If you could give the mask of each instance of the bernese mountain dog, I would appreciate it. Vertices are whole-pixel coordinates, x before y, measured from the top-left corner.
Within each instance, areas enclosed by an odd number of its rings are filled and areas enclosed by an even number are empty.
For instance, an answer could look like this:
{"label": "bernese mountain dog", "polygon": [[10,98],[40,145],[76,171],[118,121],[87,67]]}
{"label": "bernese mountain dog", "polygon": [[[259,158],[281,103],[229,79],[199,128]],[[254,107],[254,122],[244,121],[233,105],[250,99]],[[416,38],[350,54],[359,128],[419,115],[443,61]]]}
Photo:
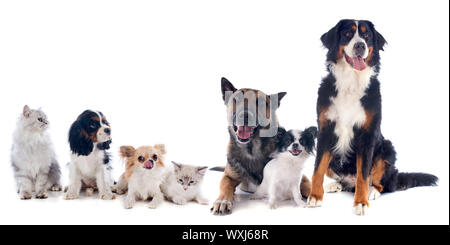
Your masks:
{"label": "bernese mountain dog", "polygon": [[357,215],[364,215],[367,211],[369,201],[377,198],[380,193],[406,189],[411,187],[436,185],[438,178],[433,175],[422,173],[399,173],[395,166],[396,154],[392,143],[383,136],[380,129],[382,115],[381,104],[380,83],[377,77],[380,70],[380,53],[387,42],[370,21],[345,19],[340,21],[330,30],[320,38],[327,51],[327,65],[328,75],[323,79],[318,92],[317,111],[319,130],[316,161],[312,181],[312,189],[307,201],[309,207],[320,206],[323,198],[323,179],[325,174],[337,181],[325,188],[330,192],[343,190],[354,192],[354,210]]}
{"label": "bernese mountain dog", "polygon": [[107,151],[110,147],[111,142],[111,130],[110,125],[103,114],[98,111],[86,110],[78,116],[71,126],[69,132],[69,141],[71,152],[71,161],[69,165],[70,172],[69,177],[70,181],[65,198],[67,200],[75,199],[79,197],[80,190],[85,188],[88,195],[98,188],[99,197],[108,200],[116,198],[112,193],[113,180],[111,175],[110,156]]}

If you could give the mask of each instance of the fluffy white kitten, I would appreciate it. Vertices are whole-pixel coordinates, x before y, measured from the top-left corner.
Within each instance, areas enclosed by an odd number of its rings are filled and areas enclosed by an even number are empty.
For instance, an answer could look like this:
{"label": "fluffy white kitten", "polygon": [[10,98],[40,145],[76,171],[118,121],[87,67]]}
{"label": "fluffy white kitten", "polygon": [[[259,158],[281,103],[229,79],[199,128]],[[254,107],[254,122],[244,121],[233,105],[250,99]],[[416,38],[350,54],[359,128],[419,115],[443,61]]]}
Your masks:
{"label": "fluffy white kitten", "polygon": [[23,109],[23,112],[18,120],[16,129],[13,135],[13,143],[11,153],[11,160],[19,195],[21,199],[30,199],[35,191],[35,198],[48,198],[47,190],[57,191],[61,191],[60,180],[60,168],[55,155],[49,133],[47,131],[49,124],[47,117],[43,111],[30,109],[26,104]]}
{"label": "fluffy white kitten", "polygon": [[304,164],[306,160],[312,153],[315,147],[315,139],[317,135],[317,130],[315,127],[311,127],[303,131],[297,130],[291,130],[286,133],[280,143],[278,151],[273,154],[273,159],[267,163],[264,169],[264,177],[262,183],[258,187],[251,199],[260,199],[268,196],[269,208],[274,209],[277,207],[277,201],[280,201],[293,199],[298,206],[303,207],[305,203],[303,202],[300,191],[300,185],[303,174]]}
{"label": "fluffy white kitten", "polygon": [[201,184],[203,180],[204,175],[208,167],[200,167],[182,164],[177,163],[172,161],[174,168],[174,170],[170,172],[168,176],[164,182],[161,186],[161,189],[167,199],[178,205],[183,205],[190,201],[195,201],[203,205],[208,205],[208,200],[201,196]]}

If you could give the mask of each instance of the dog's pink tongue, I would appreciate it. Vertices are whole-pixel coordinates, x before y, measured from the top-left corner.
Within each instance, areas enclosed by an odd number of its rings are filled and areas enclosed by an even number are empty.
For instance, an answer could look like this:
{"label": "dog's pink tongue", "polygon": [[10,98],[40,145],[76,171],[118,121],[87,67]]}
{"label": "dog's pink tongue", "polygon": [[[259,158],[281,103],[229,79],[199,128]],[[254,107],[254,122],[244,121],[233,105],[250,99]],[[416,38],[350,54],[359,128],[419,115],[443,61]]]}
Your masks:
{"label": "dog's pink tongue", "polygon": [[144,163],[144,167],[149,169],[153,167],[153,163],[151,161],[147,161]]}
{"label": "dog's pink tongue", "polygon": [[364,70],[366,67],[366,65],[363,58],[361,57],[354,57],[353,59],[352,57],[353,68],[360,71]]}
{"label": "dog's pink tongue", "polygon": [[237,134],[239,138],[243,139],[247,139],[250,138],[251,134],[253,130],[251,127],[247,126],[238,126]]}

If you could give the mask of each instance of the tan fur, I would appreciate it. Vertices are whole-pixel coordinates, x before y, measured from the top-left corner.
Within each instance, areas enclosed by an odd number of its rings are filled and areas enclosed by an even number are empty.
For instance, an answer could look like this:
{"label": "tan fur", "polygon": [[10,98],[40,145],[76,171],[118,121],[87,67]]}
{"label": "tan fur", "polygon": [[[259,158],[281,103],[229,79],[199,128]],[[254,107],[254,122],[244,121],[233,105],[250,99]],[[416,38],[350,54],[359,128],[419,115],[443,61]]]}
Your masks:
{"label": "tan fur", "polygon": [[135,168],[136,167],[142,167],[145,161],[140,163],[138,160],[139,156],[143,156],[147,160],[155,154],[158,156],[158,160],[154,163],[164,167],[163,156],[166,154],[165,145],[161,144],[157,144],[153,146],[142,146],[136,149],[131,146],[120,146],[120,152],[122,157],[125,161],[125,172],[121,176],[121,178],[125,178],[126,182],[127,183]]}
{"label": "tan fur", "polygon": [[321,160],[319,164],[312,177],[312,186],[311,193],[309,196],[310,198],[314,198],[319,201],[323,200],[323,192],[324,194],[323,184],[324,176],[327,171],[329,164],[332,160],[332,156],[329,152],[325,152],[322,156]]}
{"label": "tan fur", "polygon": [[312,185],[311,181],[304,175],[303,175],[300,186],[300,191],[302,196],[306,198],[310,195],[311,191]]}
{"label": "tan fur", "polygon": [[372,111],[365,110],[366,118],[364,124],[362,126],[363,129],[367,131],[370,129],[372,122],[374,114]]}
{"label": "tan fur", "polygon": [[386,162],[382,159],[380,158],[376,160],[375,163],[372,168],[371,173],[371,179],[373,187],[375,188],[381,193],[383,189],[383,185],[381,185],[381,180],[385,172],[385,166]]}
{"label": "tan fur", "polygon": [[358,205],[359,204],[363,204],[369,206],[368,197],[369,183],[368,178],[364,178],[362,172],[362,158],[361,156],[357,156],[356,165],[357,169],[356,182],[355,189],[354,202],[354,206]]}

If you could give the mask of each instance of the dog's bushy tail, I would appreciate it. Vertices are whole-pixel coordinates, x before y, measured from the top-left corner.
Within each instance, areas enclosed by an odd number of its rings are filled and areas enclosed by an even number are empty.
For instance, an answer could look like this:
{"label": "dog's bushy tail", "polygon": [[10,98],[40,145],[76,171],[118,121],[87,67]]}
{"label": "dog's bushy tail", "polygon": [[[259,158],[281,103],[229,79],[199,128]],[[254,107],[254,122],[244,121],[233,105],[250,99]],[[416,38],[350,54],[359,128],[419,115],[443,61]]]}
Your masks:
{"label": "dog's bushy tail", "polygon": [[402,172],[400,173],[399,173],[395,176],[397,180],[396,183],[396,190],[405,190],[409,188],[421,186],[436,186],[438,181],[438,177],[434,175],[425,173],[410,173]]}
{"label": "dog's bushy tail", "polygon": [[426,173],[418,173],[398,172],[394,164],[396,161],[396,153],[394,147],[390,141],[385,139],[382,143],[380,150],[381,156],[388,164],[386,166],[386,170],[385,183],[384,192],[391,192],[401,190],[407,190],[405,189],[421,186],[436,186],[439,178],[434,175]]}
{"label": "dog's bushy tail", "polygon": [[224,172],[225,168],[226,167],[212,167],[214,168],[210,168],[209,170],[214,171]]}

